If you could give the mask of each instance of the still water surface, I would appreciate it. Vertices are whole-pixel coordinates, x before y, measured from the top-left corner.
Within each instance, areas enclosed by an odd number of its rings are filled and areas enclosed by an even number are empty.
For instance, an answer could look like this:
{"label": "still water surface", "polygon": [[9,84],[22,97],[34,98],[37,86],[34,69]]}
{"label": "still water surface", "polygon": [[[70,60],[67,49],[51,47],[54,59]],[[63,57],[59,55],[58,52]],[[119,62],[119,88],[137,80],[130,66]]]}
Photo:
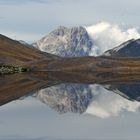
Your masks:
{"label": "still water surface", "polygon": [[104,76],[92,76],[92,79],[87,77],[83,79],[82,76],[76,77],[72,74],[68,75],[64,74],[61,78],[57,75],[49,74],[19,74],[4,76],[0,76],[0,140],[70,140],[132,140],[138,140],[140,137],[139,129],[140,131],[140,83],[138,79],[133,77],[135,76],[130,76],[131,78],[126,77],[120,80],[119,76],[116,80],[113,76],[108,77]]}

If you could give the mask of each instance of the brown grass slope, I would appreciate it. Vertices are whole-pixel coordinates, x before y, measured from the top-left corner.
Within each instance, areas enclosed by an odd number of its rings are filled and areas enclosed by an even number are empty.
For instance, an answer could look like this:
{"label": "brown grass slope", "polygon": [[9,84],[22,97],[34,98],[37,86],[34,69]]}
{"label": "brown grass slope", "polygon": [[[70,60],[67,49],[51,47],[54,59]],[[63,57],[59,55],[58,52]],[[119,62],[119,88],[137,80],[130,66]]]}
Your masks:
{"label": "brown grass slope", "polygon": [[[38,75],[31,73],[21,73],[23,74],[18,74],[6,75],[0,76],[0,106],[7,103],[12,101],[18,99],[23,96],[27,96],[29,94],[34,93],[40,89],[44,88],[42,87],[47,87],[51,86],[55,84],[55,82],[52,82],[46,78],[44,79],[46,80],[41,79],[44,77],[38,77]],[[43,76],[47,77],[48,74],[47,73],[44,75]],[[39,76],[41,76],[40,74]]]}
{"label": "brown grass slope", "polygon": [[10,39],[2,35],[0,35],[0,65],[5,65],[20,66],[31,69],[33,71],[59,71],[80,72],[84,72],[84,71],[88,72],[109,73],[130,74],[140,74],[140,58],[131,58],[111,57],[102,57],[104,56],[96,57],[87,57],[67,58],[61,58],[57,56],[42,52],[34,48],[28,47],[22,44],[17,41]]}
{"label": "brown grass slope", "polygon": [[21,66],[26,63],[30,62],[31,61],[43,60],[44,59],[48,60],[48,61],[52,59],[59,58],[53,55],[51,55],[47,53],[42,52],[34,48],[32,48],[28,47],[23,44],[22,44],[19,42],[11,39],[5,36],[1,35],[0,36],[0,64],[8,65]]}
{"label": "brown grass slope", "polygon": [[125,58],[101,57],[80,57],[78,58],[70,58],[56,59],[52,61],[47,62],[47,60],[45,60],[35,61],[27,64],[26,67],[30,67],[32,70],[33,71],[51,71],[58,72],[62,71],[71,72],[90,72],[105,73],[109,73],[128,74],[140,74],[140,58]]}

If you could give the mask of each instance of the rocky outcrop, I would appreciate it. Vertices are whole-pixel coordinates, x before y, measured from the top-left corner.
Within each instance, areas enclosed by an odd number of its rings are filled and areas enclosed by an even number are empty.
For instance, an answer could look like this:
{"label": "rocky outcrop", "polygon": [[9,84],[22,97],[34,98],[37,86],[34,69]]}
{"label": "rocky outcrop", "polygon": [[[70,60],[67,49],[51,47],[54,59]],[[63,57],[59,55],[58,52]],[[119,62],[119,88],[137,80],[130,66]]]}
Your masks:
{"label": "rocky outcrop", "polygon": [[46,36],[41,39],[32,45],[34,45],[34,46],[42,51],[46,52],[60,56],[65,57],[69,57],[84,56],[88,56],[91,50],[93,43],[88,34],[85,28],[80,26],[81,27],[75,27],[69,28],[61,26],[60,27],[50,33]]}
{"label": "rocky outcrop", "polygon": [[89,85],[79,84],[68,84],[64,83],[66,84],[62,84],[51,87],[44,89],[43,89],[37,93],[35,97],[41,101],[42,102],[49,106],[53,109],[62,114],[63,113],[71,112],[76,113],[80,113],[80,114],[85,112],[88,106],[92,100],[93,94],[92,96],[91,89],[87,86]]}

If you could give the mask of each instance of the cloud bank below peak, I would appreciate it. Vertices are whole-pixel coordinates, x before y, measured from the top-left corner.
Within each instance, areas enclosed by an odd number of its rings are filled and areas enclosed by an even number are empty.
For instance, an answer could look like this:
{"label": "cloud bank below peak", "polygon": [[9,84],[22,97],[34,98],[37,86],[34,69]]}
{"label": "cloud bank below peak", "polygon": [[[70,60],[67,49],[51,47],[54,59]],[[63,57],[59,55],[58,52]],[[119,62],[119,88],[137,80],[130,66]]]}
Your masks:
{"label": "cloud bank below peak", "polygon": [[94,25],[85,27],[90,37],[92,38],[94,45],[90,54],[91,56],[93,55],[98,56],[96,55],[100,55],[106,51],[115,47],[128,40],[132,39],[136,39],[140,38],[140,34],[138,30],[140,29],[133,27],[127,27],[124,25],[110,24],[112,23],[106,22],[101,22]]}

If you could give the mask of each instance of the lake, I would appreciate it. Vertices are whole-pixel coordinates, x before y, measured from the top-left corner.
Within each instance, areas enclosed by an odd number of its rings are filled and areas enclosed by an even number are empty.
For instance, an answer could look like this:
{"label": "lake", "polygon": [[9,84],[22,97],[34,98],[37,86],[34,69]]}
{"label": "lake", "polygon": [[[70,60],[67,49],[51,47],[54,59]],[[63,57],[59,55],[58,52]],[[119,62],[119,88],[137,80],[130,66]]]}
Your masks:
{"label": "lake", "polygon": [[131,140],[129,139],[138,140],[140,136],[139,129],[140,131],[140,79],[139,75],[112,75],[108,73],[103,74],[89,73],[39,73],[29,73],[6,75],[0,75],[0,140],[71,140]]}

